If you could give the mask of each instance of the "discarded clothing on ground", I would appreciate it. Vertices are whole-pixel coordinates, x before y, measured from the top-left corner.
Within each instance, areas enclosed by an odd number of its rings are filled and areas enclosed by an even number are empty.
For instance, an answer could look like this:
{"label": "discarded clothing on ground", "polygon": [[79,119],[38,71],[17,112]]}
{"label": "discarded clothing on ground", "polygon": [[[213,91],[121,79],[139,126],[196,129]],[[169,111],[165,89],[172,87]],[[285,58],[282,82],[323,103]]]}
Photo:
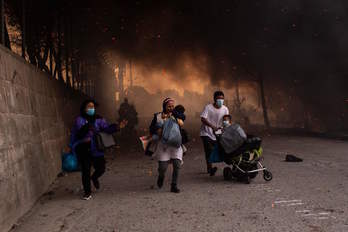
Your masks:
{"label": "discarded clothing on ground", "polygon": [[304,160],[300,158],[290,154],[288,154],[287,156],[286,154],[285,161],[288,162],[301,162]]}

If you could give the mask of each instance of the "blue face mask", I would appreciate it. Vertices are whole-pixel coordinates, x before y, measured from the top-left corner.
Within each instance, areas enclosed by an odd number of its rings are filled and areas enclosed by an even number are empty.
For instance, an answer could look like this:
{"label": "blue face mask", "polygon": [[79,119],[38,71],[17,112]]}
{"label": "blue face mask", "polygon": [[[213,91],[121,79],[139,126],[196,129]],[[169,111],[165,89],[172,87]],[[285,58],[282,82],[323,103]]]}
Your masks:
{"label": "blue face mask", "polygon": [[87,110],[86,114],[90,116],[93,116],[95,113],[95,109],[94,108],[91,108],[87,109]]}
{"label": "blue face mask", "polygon": [[230,124],[231,126],[230,121],[225,121],[227,120],[223,121],[223,126],[224,128],[230,126]]}
{"label": "blue face mask", "polygon": [[224,103],[224,99],[218,99],[216,100],[216,104],[218,107],[222,107]]}

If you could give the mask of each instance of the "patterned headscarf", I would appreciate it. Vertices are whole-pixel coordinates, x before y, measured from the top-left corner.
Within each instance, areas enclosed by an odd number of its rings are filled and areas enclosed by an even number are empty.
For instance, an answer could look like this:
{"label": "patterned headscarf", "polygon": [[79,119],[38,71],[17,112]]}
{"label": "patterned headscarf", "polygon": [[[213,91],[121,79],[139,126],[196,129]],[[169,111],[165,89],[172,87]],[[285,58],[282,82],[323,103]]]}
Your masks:
{"label": "patterned headscarf", "polygon": [[173,103],[174,101],[175,100],[169,97],[167,98],[163,101],[162,107],[163,105],[163,112],[167,111],[166,110],[167,104],[172,101]]}

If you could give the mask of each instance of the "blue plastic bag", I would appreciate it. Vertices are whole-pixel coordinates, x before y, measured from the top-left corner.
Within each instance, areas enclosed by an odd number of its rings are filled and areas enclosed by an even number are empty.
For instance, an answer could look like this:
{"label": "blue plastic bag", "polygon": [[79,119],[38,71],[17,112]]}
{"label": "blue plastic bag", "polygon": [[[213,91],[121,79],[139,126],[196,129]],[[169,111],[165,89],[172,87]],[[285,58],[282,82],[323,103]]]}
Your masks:
{"label": "blue plastic bag", "polygon": [[179,148],[182,144],[182,138],[179,125],[178,124],[174,118],[169,118],[164,122],[162,136],[162,142],[167,145]]}
{"label": "blue plastic bag", "polygon": [[72,153],[63,153],[62,156],[62,169],[67,172],[71,172],[78,171],[79,169],[78,160],[76,154]]}
{"label": "blue plastic bag", "polygon": [[219,149],[218,145],[215,145],[209,158],[208,162],[211,163],[216,163],[223,162],[223,161],[219,153]]}

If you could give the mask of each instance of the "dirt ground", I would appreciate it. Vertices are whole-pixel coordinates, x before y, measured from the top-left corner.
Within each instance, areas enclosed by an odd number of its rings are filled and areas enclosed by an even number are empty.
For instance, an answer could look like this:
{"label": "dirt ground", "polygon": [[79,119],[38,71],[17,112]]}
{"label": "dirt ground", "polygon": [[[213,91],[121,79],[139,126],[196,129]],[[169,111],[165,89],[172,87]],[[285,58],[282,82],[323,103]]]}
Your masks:
{"label": "dirt ground", "polygon": [[[139,150],[129,148],[122,152],[118,150],[108,155],[107,172],[101,179],[102,189],[93,193],[93,199],[89,201],[80,200],[81,192],[80,173],[74,173],[58,178],[51,188],[37,203],[29,213],[14,226],[12,232],[22,232],[43,231],[47,232],[70,231],[192,231],[236,231],[259,232],[284,231],[341,232],[348,231],[348,159],[348,142],[304,137],[284,137],[275,136],[264,139],[264,163],[272,172],[274,177],[271,182],[265,182],[260,174],[249,185],[230,181],[224,181],[222,175],[223,164],[218,165],[219,169],[216,176],[212,177],[205,173],[204,157],[201,141],[197,139],[189,145],[189,151],[184,160],[180,175],[181,194],[170,193],[170,180],[171,168],[168,172],[165,186],[160,191],[156,187],[157,162],[143,155]],[[286,153],[294,154],[304,159],[303,163],[288,163],[283,161]]]}

